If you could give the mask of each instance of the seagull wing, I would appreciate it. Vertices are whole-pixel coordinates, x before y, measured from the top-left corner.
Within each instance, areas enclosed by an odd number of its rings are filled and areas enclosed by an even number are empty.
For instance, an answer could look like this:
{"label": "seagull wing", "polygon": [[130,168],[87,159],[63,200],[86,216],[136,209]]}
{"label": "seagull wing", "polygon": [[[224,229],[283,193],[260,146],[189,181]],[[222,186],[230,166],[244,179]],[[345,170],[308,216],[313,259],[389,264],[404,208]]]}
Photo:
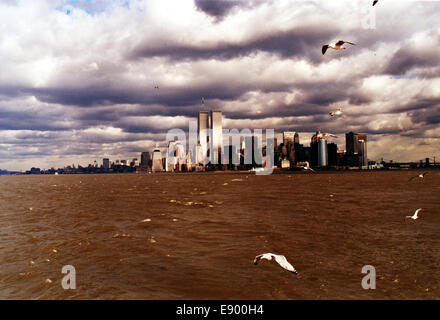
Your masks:
{"label": "seagull wing", "polygon": [[322,48],[322,54],[324,55],[326,52],[329,46],[330,45],[323,45]]}
{"label": "seagull wing", "polygon": [[376,6],[375,5],[378,1],[379,0],[374,0],[372,6]]}
{"label": "seagull wing", "polygon": [[356,44],[351,42],[345,41],[344,42],[352,45],[356,45]]}
{"label": "seagull wing", "polygon": [[280,255],[273,255],[273,258],[274,256],[276,262],[283,268],[287,270],[296,274],[297,272],[293,266],[289,263],[285,257],[286,256]]}
{"label": "seagull wing", "polygon": [[422,174],[423,178],[427,173],[428,175],[428,172],[423,172]]}
{"label": "seagull wing", "polygon": [[423,210],[420,208],[416,210],[413,217],[416,219],[418,218],[418,214],[420,210]]}

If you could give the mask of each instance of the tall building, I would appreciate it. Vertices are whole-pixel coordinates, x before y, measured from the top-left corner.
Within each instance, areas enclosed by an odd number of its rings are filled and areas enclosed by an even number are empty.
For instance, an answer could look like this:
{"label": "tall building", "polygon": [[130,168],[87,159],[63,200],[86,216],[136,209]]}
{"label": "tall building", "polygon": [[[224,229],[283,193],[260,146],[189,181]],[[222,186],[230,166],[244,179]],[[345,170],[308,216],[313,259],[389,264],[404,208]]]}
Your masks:
{"label": "tall building", "polygon": [[350,133],[346,133],[346,151],[348,155],[351,155],[358,154],[358,135],[352,132],[348,132]]}
{"label": "tall building", "polygon": [[150,153],[148,152],[142,152],[141,155],[141,160],[140,165],[145,167],[146,166],[150,166],[151,156],[150,158]]}
{"label": "tall building", "polygon": [[314,135],[312,136],[310,146],[310,165],[313,167],[318,165],[318,140],[317,135],[319,132],[319,131]]}
{"label": "tall building", "polygon": [[208,111],[199,111],[198,118],[198,139],[201,147],[202,153],[202,159],[199,159],[200,162],[202,162],[210,155],[207,153],[208,149],[209,137],[209,133],[208,129],[210,128],[209,119],[209,115]]}
{"label": "tall building", "polygon": [[297,136],[297,133],[295,132],[283,132],[283,143],[286,148],[287,155],[287,159],[291,161],[292,162],[292,166],[295,161],[295,136]]}
{"label": "tall building", "polygon": [[103,168],[105,169],[109,169],[110,167],[110,162],[108,158],[103,158]]}
{"label": "tall building", "polygon": [[174,140],[170,140],[172,141],[168,141],[168,146],[166,156],[166,160],[165,171],[174,171],[175,167],[177,163],[177,152],[176,148],[177,142]]}
{"label": "tall building", "polygon": [[327,166],[327,141],[324,139],[319,139],[318,142],[318,166]]}
{"label": "tall building", "polygon": [[300,143],[299,139],[299,135],[298,132],[295,132],[294,139],[294,144],[299,144]]}
{"label": "tall building", "polygon": [[360,165],[363,166],[368,166],[367,149],[367,134],[360,133],[359,135],[358,133],[358,147],[360,159]]}
{"label": "tall building", "polygon": [[368,162],[366,152],[366,144],[367,146],[366,140],[362,139],[358,139],[359,158],[359,165],[362,166],[368,166]]}
{"label": "tall building", "polygon": [[155,149],[153,152],[152,169],[153,172],[158,172],[163,171],[163,167],[162,154],[160,150],[159,149]]}
{"label": "tall building", "polygon": [[367,149],[367,134],[362,134],[350,132],[346,134],[346,151],[347,165],[352,166],[368,166]]}
{"label": "tall building", "polygon": [[211,146],[212,148],[212,152],[211,163],[212,163],[216,164],[221,162],[220,156],[221,157],[223,141],[222,128],[222,112],[220,111],[211,111],[211,122],[212,142]]}
{"label": "tall building", "polygon": [[287,144],[288,141],[292,142],[292,145],[295,141],[295,138],[296,132],[283,132],[283,141],[284,145],[288,145]]}
{"label": "tall building", "polygon": [[335,166],[339,165],[339,161],[338,150],[337,145],[334,143],[330,143],[328,144],[327,145],[327,149],[328,165],[331,166]]}

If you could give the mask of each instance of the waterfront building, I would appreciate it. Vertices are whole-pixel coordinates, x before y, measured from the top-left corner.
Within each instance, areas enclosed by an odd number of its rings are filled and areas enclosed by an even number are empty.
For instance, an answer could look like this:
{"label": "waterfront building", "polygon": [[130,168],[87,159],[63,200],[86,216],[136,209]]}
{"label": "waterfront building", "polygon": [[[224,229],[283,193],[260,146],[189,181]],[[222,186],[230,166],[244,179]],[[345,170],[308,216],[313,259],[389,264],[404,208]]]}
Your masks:
{"label": "waterfront building", "polygon": [[209,121],[209,115],[208,111],[200,111],[198,115],[198,144],[199,142],[201,147],[202,153],[202,157],[198,159],[198,162],[201,163],[205,161],[206,157],[210,156],[208,153],[209,134],[209,130],[210,126]]}
{"label": "waterfront building", "polygon": [[146,167],[152,165],[150,164],[151,160],[150,152],[142,152],[141,155],[141,159],[140,166]]}
{"label": "waterfront building", "polygon": [[368,165],[367,148],[367,134],[348,132],[350,133],[346,133],[346,155],[347,165],[350,166],[360,167]]}
{"label": "waterfront building", "polygon": [[108,158],[103,158],[103,168],[105,169],[109,169],[110,167],[110,162]]}
{"label": "waterfront building", "polygon": [[211,124],[212,140],[211,149],[212,147],[212,152],[211,163],[216,164],[221,163],[221,157],[223,141],[222,126],[222,112],[220,111],[211,111]]}
{"label": "waterfront building", "polygon": [[327,166],[327,141],[324,139],[318,139],[317,146],[318,144],[318,166]]}
{"label": "waterfront building", "polygon": [[163,163],[162,154],[160,150],[159,149],[155,149],[153,152],[152,167],[152,171],[154,172],[158,172],[163,171]]}

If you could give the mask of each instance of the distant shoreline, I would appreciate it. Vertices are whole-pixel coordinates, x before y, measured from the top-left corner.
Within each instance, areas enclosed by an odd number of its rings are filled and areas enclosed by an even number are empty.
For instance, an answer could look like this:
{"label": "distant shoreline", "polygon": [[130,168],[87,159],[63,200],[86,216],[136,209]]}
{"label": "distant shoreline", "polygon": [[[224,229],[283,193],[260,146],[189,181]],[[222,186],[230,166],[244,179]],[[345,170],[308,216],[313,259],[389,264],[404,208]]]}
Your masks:
{"label": "distant shoreline", "polygon": [[[440,170],[440,167],[434,167],[430,168],[393,168],[371,169],[317,169],[313,172],[302,170],[284,170],[276,169],[269,175],[286,174],[307,174],[311,175],[316,174],[342,173],[355,172],[357,173],[362,172],[390,172],[413,171],[429,171]],[[173,175],[177,174],[182,175],[190,175],[195,174],[200,175],[204,175],[208,174],[213,175],[231,174],[244,175],[255,175],[255,172],[246,170],[214,170],[210,171],[202,171],[198,172],[194,171],[160,172],[149,173],[145,172],[106,172],[84,173],[63,173],[58,175],[62,176],[71,175],[119,175],[123,174],[132,175]],[[55,176],[55,174],[31,174],[15,172],[7,173],[2,172],[0,176]]]}

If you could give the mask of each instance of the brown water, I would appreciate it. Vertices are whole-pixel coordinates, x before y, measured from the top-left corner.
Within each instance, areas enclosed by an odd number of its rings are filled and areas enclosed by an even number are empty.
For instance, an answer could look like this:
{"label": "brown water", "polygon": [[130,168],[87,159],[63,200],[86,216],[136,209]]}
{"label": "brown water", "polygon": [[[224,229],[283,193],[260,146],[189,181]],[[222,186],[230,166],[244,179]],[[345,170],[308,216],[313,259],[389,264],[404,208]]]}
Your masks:
{"label": "brown water", "polygon": [[[32,176],[0,176],[0,299],[335,299],[440,299],[440,172],[431,172],[421,181],[407,182],[416,172],[396,172],[353,172],[317,174],[282,174],[267,176],[240,174],[159,174]],[[273,262],[265,261],[255,267],[252,262],[255,255],[271,252],[285,255],[300,273],[296,276],[286,271]],[[377,273],[376,290],[364,290],[361,286],[363,265],[374,265]],[[61,285],[63,265],[73,265],[76,269],[76,290],[64,290]],[[404,219],[419,207],[423,208],[419,220]]]}

